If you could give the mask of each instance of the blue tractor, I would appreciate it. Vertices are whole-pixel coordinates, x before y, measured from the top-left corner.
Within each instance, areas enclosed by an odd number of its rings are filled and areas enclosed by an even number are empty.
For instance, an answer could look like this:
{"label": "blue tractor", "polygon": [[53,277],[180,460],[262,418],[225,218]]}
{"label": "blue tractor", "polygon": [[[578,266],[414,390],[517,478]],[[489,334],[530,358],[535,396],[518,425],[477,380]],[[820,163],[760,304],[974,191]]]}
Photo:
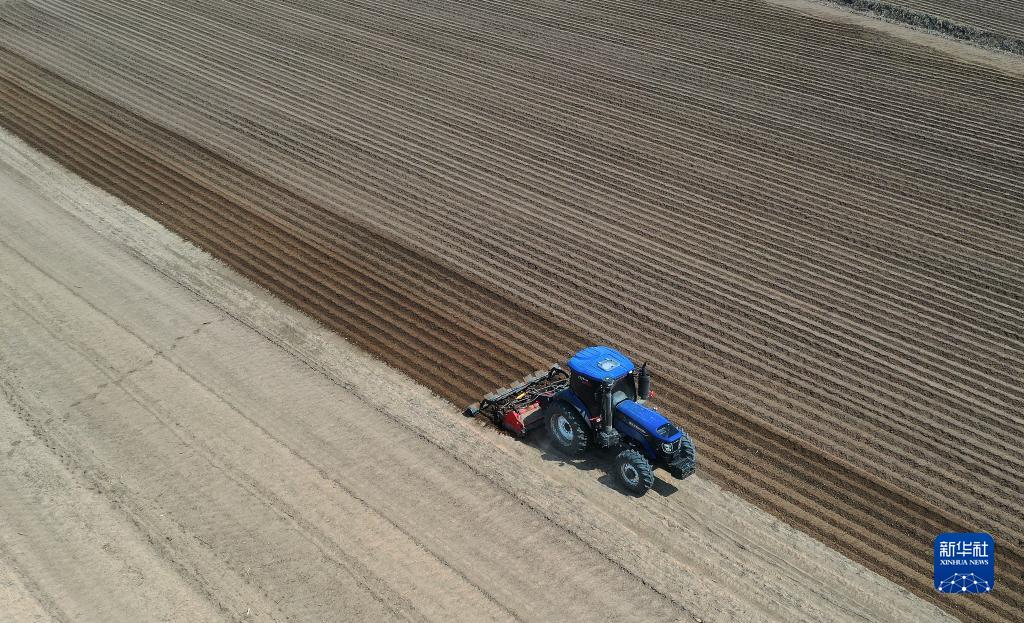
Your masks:
{"label": "blue tractor", "polygon": [[568,360],[568,372],[556,365],[547,371],[535,373],[510,387],[501,389],[466,409],[467,416],[483,415],[518,436],[524,436],[534,429],[546,428],[553,446],[568,457],[576,457],[593,448],[615,450],[614,473],[624,488],[636,495],[644,495],[654,483],[653,468],[662,467],[678,480],[695,473],[696,460],[694,444],[687,434],[646,403],[651,396],[651,377],[646,364],[637,369],[626,356],[607,346],[592,346],[582,350]]}

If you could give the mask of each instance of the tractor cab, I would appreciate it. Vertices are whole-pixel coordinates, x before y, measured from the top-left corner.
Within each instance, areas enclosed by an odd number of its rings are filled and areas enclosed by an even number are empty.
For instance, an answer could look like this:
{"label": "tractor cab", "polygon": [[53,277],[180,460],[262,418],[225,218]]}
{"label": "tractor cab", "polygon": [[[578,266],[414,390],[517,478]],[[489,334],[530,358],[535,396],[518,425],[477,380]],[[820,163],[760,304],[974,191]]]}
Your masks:
{"label": "tractor cab", "polygon": [[620,353],[608,347],[596,346],[581,350],[567,362],[570,371],[569,388],[587,409],[594,419],[599,421],[602,413],[602,394],[610,388],[613,407],[624,399],[636,400],[636,383],[633,375],[634,367],[631,361]]}

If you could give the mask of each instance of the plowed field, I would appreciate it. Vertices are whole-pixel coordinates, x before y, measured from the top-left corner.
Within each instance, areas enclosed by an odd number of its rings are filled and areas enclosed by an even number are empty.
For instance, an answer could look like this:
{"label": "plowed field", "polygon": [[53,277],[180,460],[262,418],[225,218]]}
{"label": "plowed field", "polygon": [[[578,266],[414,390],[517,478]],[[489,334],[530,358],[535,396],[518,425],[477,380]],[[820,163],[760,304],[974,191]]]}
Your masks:
{"label": "plowed field", "polygon": [[[854,559],[968,619],[1007,620],[1024,610],[1022,490],[1024,271],[1024,81],[896,38],[754,2],[466,2],[184,2],[41,0],[5,3],[0,10],[0,121],[74,170],[202,246],[281,297],[459,405],[593,341],[609,342],[655,365],[659,401],[696,437],[704,473]],[[992,531],[999,547],[999,588],[984,600],[937,600],[931,590],[931,541],[940,531]]]}
{"label": "plowed field", "polygon": [[643,499],[622,495],[600,460],[571,463],[538,444],[516,442],[485,422],[461,419],[456,408],[274,298],[163,227],[0,130],[0,444],[0,597],[5,621],[274,621],[630,621],[938,623],[956,619],[697,475],[678,488],[663,480]]}

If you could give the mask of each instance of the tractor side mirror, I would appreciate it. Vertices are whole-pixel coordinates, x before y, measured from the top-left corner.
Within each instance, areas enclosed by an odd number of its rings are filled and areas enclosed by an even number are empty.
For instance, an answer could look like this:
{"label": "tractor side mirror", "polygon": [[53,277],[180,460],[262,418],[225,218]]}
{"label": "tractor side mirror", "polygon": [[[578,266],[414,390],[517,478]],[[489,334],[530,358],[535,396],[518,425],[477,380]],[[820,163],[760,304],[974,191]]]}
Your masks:
{"label": "tractor side mirror", "polygon": [[648,400],[651,395],[651,376],[647,368],[647,361],[642,365],[638,375],[638,386],[637,390],[639,398],[642,400]]}

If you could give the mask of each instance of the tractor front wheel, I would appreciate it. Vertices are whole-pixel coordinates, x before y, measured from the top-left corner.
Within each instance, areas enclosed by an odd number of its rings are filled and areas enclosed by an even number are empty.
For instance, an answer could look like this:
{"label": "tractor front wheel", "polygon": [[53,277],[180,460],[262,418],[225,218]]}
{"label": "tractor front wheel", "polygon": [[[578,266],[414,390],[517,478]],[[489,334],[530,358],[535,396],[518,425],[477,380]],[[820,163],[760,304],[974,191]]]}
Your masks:
{"label": "tractor front wheel", "polygon": [[687,478],[695,472],[696,468],[696,452],[694,444],[691,438],[684,433],[680,441],[680,468],[676,477],[680,479]]}
{"label": "tractor front wheel", "polygon": [[587,429],[582,417],[578,412],[562,402],[554,402],[549,406],[547,416],[547,428],[553,445],[560,451],[570,457],[575,457],[580,455],[586,450],[588,443]]}
{"label": "tractor front wheel", "polygon": [[652,486],[654,481],[653,470],[648,460],[637,449],[626,449],[617,455],[615,461],[615,469],[617,478],[624,487],[636,496],[643,496]]}

